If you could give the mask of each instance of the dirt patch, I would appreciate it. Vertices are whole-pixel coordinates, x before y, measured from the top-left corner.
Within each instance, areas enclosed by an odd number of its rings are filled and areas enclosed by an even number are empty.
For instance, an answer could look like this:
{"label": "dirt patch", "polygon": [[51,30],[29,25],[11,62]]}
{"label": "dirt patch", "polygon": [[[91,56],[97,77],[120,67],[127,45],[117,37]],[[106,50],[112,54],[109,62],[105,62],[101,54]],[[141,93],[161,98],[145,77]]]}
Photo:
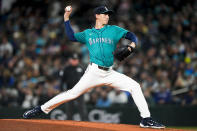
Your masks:
{"label": "dirt patch", "polygon": [[23,119],[0,119],[0,131],[154,131],[158,130],[163,131],[184,131],[180,129],[150,129],[140,128],[139,126],[135,125],[117,124],[100,123],[92,122],[83,122],[73,121],[49,120],[37,120],[32,119],[27,120]]}

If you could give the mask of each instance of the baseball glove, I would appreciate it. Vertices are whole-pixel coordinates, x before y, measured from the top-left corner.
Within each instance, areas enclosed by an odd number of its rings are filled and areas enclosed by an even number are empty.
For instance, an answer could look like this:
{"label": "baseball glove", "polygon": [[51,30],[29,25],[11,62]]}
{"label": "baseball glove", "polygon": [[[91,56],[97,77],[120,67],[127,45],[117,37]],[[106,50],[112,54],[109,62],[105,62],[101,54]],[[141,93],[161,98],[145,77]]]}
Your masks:
{"label": "baseball glove", "polygon": [[[134,48],[132,46],[128,45],[124,46],[121,47],[116,49],[113,53],[114,57],[120,61],[124,60],[124,59],[130,55],[134,50]],[[128,48],[128,47],[131,48],[131,52]]]}

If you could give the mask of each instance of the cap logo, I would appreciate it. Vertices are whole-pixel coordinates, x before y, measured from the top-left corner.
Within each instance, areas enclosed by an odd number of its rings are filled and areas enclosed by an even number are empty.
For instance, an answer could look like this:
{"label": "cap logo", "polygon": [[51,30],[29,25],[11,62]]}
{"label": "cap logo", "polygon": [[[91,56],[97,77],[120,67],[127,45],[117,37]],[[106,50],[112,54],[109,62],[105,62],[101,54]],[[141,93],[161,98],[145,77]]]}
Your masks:
{"label": "cap logo", "polygon": [[106,6],[105,8],[107,10],[108,10]]}

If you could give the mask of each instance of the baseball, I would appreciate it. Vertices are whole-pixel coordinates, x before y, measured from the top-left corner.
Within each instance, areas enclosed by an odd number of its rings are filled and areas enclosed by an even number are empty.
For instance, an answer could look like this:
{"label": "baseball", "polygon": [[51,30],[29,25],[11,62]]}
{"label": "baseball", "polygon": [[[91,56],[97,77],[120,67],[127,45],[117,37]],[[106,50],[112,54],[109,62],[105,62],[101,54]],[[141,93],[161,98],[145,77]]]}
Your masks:
{"label": "baseball", "polygon": [[69,6],[67,6],[66,9],[66,11],[71,11],[71,7]]}

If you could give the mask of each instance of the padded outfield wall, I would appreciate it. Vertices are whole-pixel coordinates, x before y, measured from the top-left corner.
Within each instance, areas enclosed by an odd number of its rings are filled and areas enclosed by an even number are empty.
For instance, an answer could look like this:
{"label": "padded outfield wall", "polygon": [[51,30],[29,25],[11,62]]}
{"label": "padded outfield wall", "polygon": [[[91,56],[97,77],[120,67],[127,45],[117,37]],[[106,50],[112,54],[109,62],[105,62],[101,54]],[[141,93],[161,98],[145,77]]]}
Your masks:
{"label": "padded outfield wall", "polygon": [[[161,106],[163,107],[158,107],[150,108],[153,117],[157,120],[165,125],[170,126],[197,126],[197,106],[189,106],[185,107],[175,106]],[[98,108],[88,107],[88,121],[97,122],[113,123],[130,124],[139,124],[140,120],[139,112],[138,112],[137,108],[131,107],[125,107],[115,106],[117,107],[105,108]],[[22,114],[23,114],[25,110],[24,109],[16,108],[2,108],[1,106],[0,111],[0,119],[17,119],[22,118]],[[67,113],[65,109],[64,105],[57,108],[50,113],[50,114],[45,116],[44,119],[52,119],[63,120],[67,120]],[[73,117],[73,121],[74,120],[80,121],[80,115],[76,112]]]}

